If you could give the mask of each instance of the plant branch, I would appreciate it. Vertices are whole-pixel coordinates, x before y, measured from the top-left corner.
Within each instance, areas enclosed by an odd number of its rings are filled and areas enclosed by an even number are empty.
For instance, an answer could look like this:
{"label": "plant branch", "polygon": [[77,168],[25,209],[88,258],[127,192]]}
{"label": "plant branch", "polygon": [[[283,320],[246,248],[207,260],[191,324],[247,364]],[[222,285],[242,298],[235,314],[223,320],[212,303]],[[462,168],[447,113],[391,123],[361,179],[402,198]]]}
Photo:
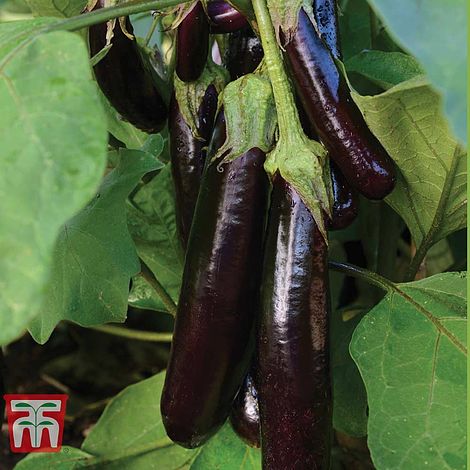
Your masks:
{"label": "plant branch", "polygon": [[147,265],[141,259],[141,274],[144,279],[148,282],[155,291],[160,298],[170,314],[176,316],[177,307],[173,300],[161,284]]}
{"label": "plant branch", "polygon": [[426,255],[429,248],[426,243],[421,243],[421,244],[412,259],[407,269],[405,277],[405,281],[411,281],[415,278]]}
{"label": "plant branch", "polygon": [[171,342],[172,338],[172,333],[158,333],[139,330],[130,329],[118,326],[112,325],[102,325],[98,326],[91,327],[91,329],[104,333],[108,334],[141,341],[160,342]]}
{"label": "plant branch", "polygon": [[344,263],[340,262],[330,261],[329,263],[329,267],[334,270],[343,273],[352,277],[355,277],[363,280],[369,284],[376,286],[387,292],[391,292],[394,288],[394,284],[389,280],[375,273],[365,269],[348,263]]}

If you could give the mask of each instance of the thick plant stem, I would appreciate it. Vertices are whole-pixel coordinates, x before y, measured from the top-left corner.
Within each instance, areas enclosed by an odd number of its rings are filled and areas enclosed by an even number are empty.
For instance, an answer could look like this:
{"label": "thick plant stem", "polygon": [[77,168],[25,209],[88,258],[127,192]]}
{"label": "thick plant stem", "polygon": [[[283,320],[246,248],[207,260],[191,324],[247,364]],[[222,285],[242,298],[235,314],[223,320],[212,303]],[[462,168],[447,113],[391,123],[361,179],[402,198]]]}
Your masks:
{"label": "thick plant stem", "polygon": [[154,342],[171,342],[172,338],[172,333],[156,333],[147,331],[128,329],[123,327],[112,325],[100,325],[102,326],[91,327],[91,329],[104,333],[108,334],[136,340]]}
{"label": "thick plant stem", "polygon": [[411,261],[409,266],[405,275],[405,282],[409,282],[414,280],[423,262],[429,248],[424,242],[419,247]]}
{"label": "thick plant stem", "polygon": [[176,315],[177,307],[173,300],[169,295],[150,269],[141,259],[141,274],[144,279],[148,282],[155,291],[160,298],[170,314],[174,317]]}
{"label": "thick plant stem", "polygon": [[253,4],[265,57],[265,61],[272,86],[275,100],[278,117],[280,139],[289,137],[291,129],[301,128],[300,122],[293,95],[285,69],[281,53],[277,42],[273,24],[267,7],[266,0],[253,0]]}

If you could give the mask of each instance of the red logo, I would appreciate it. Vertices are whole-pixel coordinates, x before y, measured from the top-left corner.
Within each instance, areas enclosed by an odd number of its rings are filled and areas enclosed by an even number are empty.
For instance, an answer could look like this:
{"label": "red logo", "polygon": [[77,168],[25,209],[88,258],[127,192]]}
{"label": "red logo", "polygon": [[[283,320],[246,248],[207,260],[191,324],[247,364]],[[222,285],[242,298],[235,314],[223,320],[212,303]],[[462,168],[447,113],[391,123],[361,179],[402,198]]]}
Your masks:
{"label": "red logo", "polygon": [[67,395],[57,394],[8,394],[4,396],[6,404],[11,451],[15,453],[44,452],[57,452],[61,450]]}

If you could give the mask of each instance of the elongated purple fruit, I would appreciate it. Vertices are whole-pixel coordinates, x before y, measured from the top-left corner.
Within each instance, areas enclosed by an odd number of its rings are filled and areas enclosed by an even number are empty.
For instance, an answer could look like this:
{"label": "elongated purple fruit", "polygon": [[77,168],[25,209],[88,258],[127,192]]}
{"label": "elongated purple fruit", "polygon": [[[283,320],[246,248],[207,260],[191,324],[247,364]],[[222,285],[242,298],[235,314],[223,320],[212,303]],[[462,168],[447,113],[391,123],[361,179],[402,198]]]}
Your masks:
{"label": "elongated purple fruit", "polygon": [[214,86],[210,85],[207,89],[199,109],[198,130],[199,136],[195,136],[180,110],[175,94],[171,97],[169,121],[171,168],[175,188],[176,218],[178,230],[183,246],[186,247],[201,180],[207,153],[206,149],[208,145],[217,107],[218,94]]}
{"label": "elongated purple fruit", "polygon": [[[140,129],[149,133],[157,133],[163,128],[167,115],[167,108],[154,82],[149,70],[145,67],[136,42],[125,35],[122,31],[120,25],[116,22],[111,40],[112,46],[104,57],[94,67],[94,73],[97,81],[102,91],[112,105],[124,119]],[[107,23],[102,23],[89,27],[89,37],[90,53],[92,57],[106,47]],[[132,35],[133,29],[128,17],[125,22],[127,31]],[[96,10],[104,7],[104,0],[99,0],[94,9]]]}
{"label": "elongated purple fruit", "polygon": [[[222,163],[220,159],[209,164],[204,172],[189,239],[182,284],[171,351],[161,403],[163,422],[169,437],[184,447],[192,448],[200,445],[213,435],[229,416],[233,402],[247,371],[251,355],[250,338],[254,324],[255,303],[260,274],[263,233],[269,183],[263,168],[265,155],[255,147],[230,163]],[[220,115],[216,122],[216,129],[225,124]]]}
{"label": "elongated purple fruit", "polygon": [[391,192],[395,184],[395,173],[393,163],[383,147],[367,126],[364,118],[352,99],[349,89],[337,68],[332,55],[317,33],[306,13],[300,9],[298,27],[290,42],[285,47],[292,76],[302,103],[321,140],[351,186],[370,199],[381,199]]}
{"label": "elongated purple fruit", "polygon": [[246,376],[242,386],[237,396],[233,405],[230,418],[232,426],[235,431],[242,440],[250,446],[260,448],[260,423],[257,390],[255,385],[255,381],[252,370]]}
{"label": "elongated purple fruit", "polygon": [[327,255],[327,246],[309,211],[296,192],[287,182],[277,175],[274,180],[269,215],[261,295],[262,303],[258,342],[258,391],[261,421],[261,441],[263,468],[271,470],[294,470],[328,469],[332,429],[328,334],[329,310]]}
{"label": "elongated purple fruit", "polygon": [[314,0],[313,7],[314,16],[322,39],[329,48],[333,56],[337,59],[341,59],[341,52],[339,36],[339,32],[337,10],[336,0]]}
{"label": "elongated purple fruit", "polygon": [[231,34],[229,38],[228,46],[225,57],[226,66],[230,74],[231,80],[235,80],[246,74],[251,73],[257,68],[262,59],[264,54],[260,41],[251,28],[246,28]]}
{"label": "elongated purple fruit", "polygon": [[207,5],[207,11],[210,22],[210,32],[213,34],[223,34],[237,31],[248,26],[248,23],[244,15],[227,2],[223,0],[211,0]]}
{"label": "elongated purple fruit", "polygon": [[208,55],[209,49],[209,25],[208,20],[201,2],[197,2],[191,10],[179,25],[177,29],[176,56],[176,72],[179,78],[184,82],[191,82],[197,80],[204,70]]}

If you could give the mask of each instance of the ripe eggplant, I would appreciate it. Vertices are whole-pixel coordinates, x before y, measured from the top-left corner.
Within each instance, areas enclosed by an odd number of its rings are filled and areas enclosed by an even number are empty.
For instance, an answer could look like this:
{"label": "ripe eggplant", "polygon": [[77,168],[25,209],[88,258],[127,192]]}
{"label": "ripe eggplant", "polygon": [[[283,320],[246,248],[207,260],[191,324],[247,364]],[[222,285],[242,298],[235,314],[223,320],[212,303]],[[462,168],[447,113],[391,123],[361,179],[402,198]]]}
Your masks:
{"label": "ripe eggplant", "polygon": [[233,405],[230,418],[233,429],[244,442],[253,447],[260,448],[260,424],[258,402],[257,391],[253,371],[250,371],[246,376],[243,384],[237,396]]}
{"label": "ripe eggplant", "polygon": [[341,53],[339,35],[338,18],[336,0],[314,0],[313,5],[313,10],[319,33],[321,37],[330,50],[334,58],[341,59]]}
{"label": "ripe eggplant", "polygon": [[176,218],[178,230],[183,247],[186,247],[198,194],[207,152],[206,148],[209,142],[218,103],[218,94],[215,86],[211,84],[207,89],[198,111],[198,137],[195,136],[180,110],[175,94],[171,97],[169,121],[171,168],[175,188]]}
{"label": "ripe eggplant", "polygon": [[[200,445],[213,435],[228,417],[234,400],[249,366],[251,336],[254,325],[254,314],[260,275],[264,222],[267,205],[269,182],[263,168],[265,156],[259,149],[254,148],[229,163],[223,163],[220,158],[207,165],[203,176],[189,239],[172,345],[161,403],[163,421],[169,438],[185,447],[192,448]],[[226,124],[220,114],[216,122],[216,137],[221,135],[220,128]],[[211,143],[209,156],[218,147]]]}
{"label": "ripe eggplant", "polygon": [[286,54],[293,80],[302,103],[321,140],[351,186],[370,199],[381,199],[393,190],[395,183],[395,172],[393,163],[384,148],[368,127],[360,111],[354,102],[344,79],[337,68],[332,54],[319,36],[305,11],[300,9],[298,27],[291,39],[285,46]]}
{"label": "ripe eggplant", "polygon": [[329,230],[340,230],[349,226],[356,219],[358,212],[358,200],[356,191],[352,189],[335,163],[330,159],[330,172],[332,184],[333,199],[332,212],[332,216],[330,220],[328,220],[327,226]]}
{"label": "ripe eggplant", "polygon": [[[112,46],[107,53],[94,67],[94,73],[97,81],[102,91],[112,105],[124,119],[143,131],[150,133],[158,133],[163,127],[167,117],[167,108],[160,93],[155,84],[150,71],[146,68],[139,51],[136,41],[129,38],[122,31],[120,25],[116,22],[111,40]],[[107,23],[102,23],[89,27],[89,43],[91,56],[97,55],[106,45]],[[127,31],[132,35],[133,29],[128,17],[126,18],[125,25]],[[94,10],[105,8],[105,0],[98,0]]]}
{"label": "ripe eggplant", "polygon": [[226,66],[230,74],[231,80],[235,80],[246,74],[251,73],[257,68],[263,57],[263,50],[259,39],[250,27],[242,30],[232,33],[229,38],[225,59]]}
{"label": "ripe eggplant", "polygon": [[227,2],[223,0],[212,0],[207,3],[207,12],[210,22],[210,32],[213,34],[223,34],[237,31],[248,26],[248,23],[244,15]]}
{"label": "ripe eggplant", "polygon": [[332,424],[328,334],[329,307],[327,256],[327,246],[311,214],[291,185],[276,174],[274,181],[269,214],[261,296],[261,313],[258,337],[258,371],[257,380],[261,422],[261,441],[263,468],[271,470],[329,469]]}
{"label": "ripe eggplant", "polygon": [[209,49],[209,25],[207,17],[201,2],[199,0],[193,7],[177,28],[176,53],[176,72],[179,78],[184,82],[189,82],[196,81],[200,76],[204,70],[208,55]]}

